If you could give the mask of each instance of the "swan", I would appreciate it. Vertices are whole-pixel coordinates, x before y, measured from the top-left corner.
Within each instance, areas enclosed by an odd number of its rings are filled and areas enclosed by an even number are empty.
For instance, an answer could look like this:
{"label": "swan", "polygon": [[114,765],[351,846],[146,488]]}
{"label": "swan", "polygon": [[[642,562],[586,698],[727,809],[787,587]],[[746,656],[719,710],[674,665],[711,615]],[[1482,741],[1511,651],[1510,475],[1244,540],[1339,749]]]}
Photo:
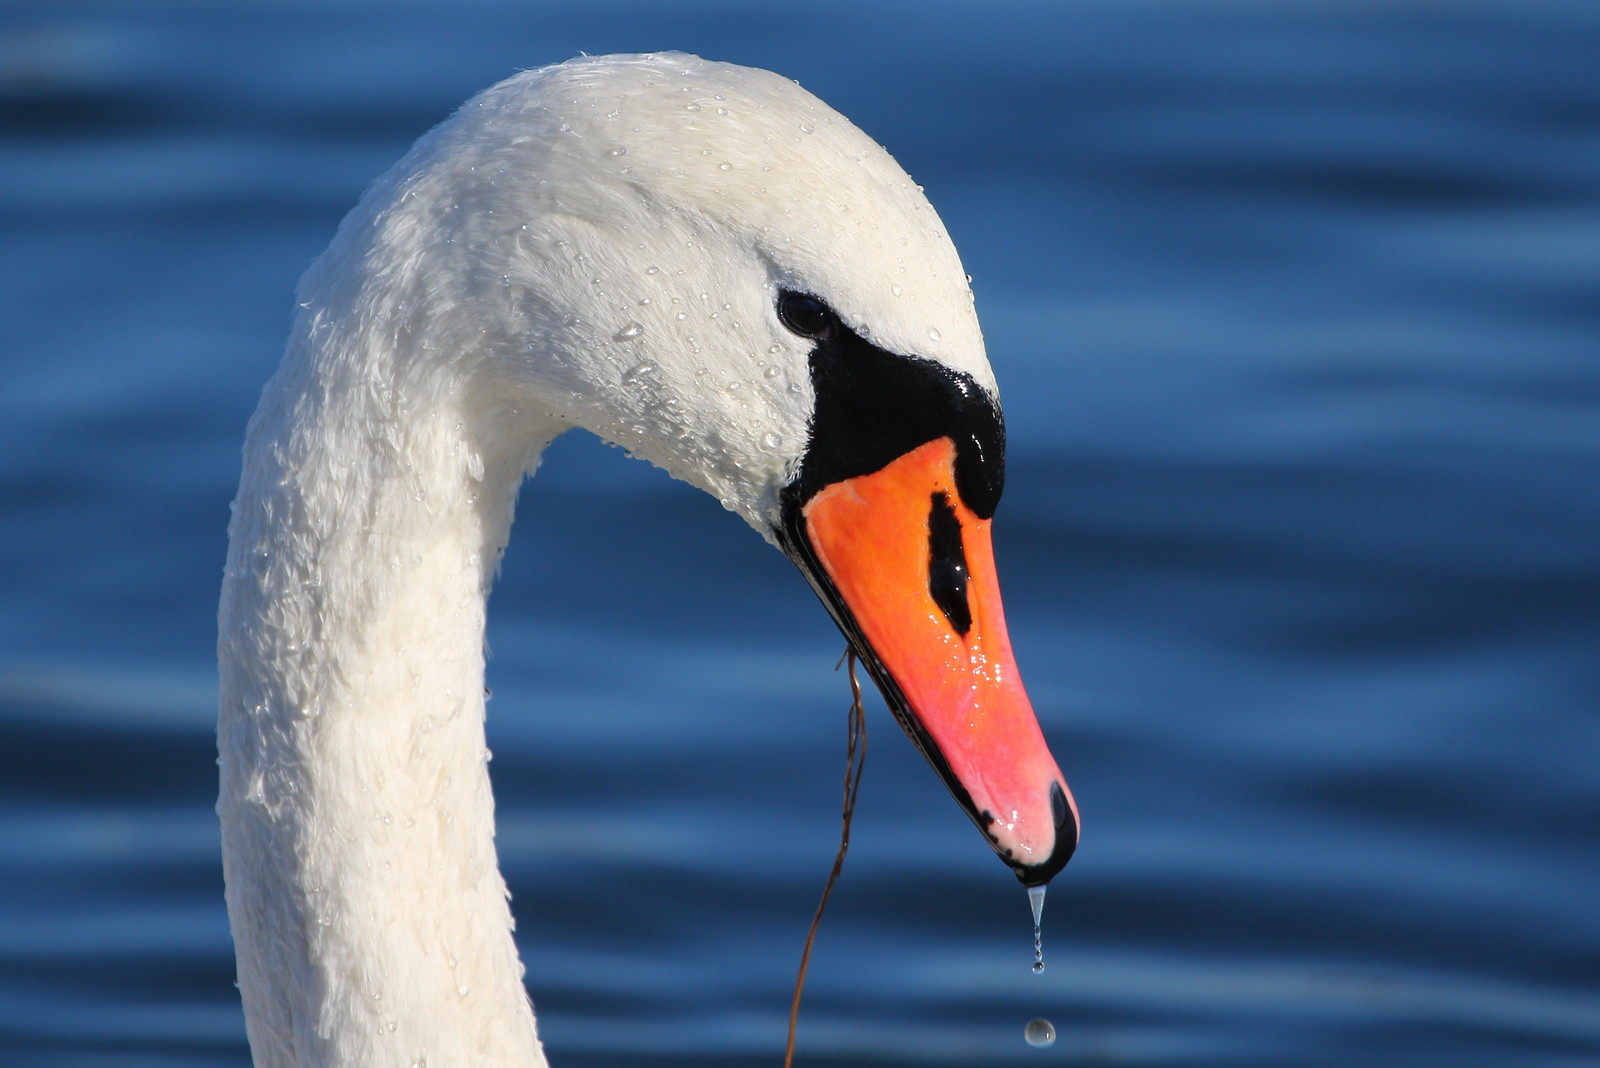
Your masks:
{"label": "swan", "polygon": [[1044,886],[1077,845],[1078,812],[1017,677],[996,583],[988,528],[1002,487],[1004,427],[964,268],[932,207],[884,149],[795,83],[771,73],[679,54],[585,57],[516,75],[469,100],[372,186],[301,281],[291,339],[248,427],[219,612],[221,817],[226,896],[249,1039],[258,1068],[545,1066],[497,861],[483,725],[485,601],[508,537],[519,485],[557,434],[581,426],[716,497],[797,564],[870,672],[897,718],[1004,861],[1029,888]]}

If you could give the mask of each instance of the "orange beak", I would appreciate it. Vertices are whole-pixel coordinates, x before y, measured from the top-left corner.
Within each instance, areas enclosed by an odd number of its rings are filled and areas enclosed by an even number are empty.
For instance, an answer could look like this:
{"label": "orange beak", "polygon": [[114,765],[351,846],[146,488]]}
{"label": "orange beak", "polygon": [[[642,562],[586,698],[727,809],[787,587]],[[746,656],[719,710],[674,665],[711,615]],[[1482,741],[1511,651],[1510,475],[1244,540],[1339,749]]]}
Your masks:
{"label": "orange beak", "polygon": [[1043,885],[1067,863],[1078,843],[1078,813],[1069,788],[1045,742],[1017,670],[1007,632],[991,548],[990,520],[979,518],[962,500],[956,485],[956,445],[947,436],[916,447],[877,471],[822,486],[800,507],[800,527],[807,545],[790,547],[880,687],[897,718],[998,852],[1027,886]]}

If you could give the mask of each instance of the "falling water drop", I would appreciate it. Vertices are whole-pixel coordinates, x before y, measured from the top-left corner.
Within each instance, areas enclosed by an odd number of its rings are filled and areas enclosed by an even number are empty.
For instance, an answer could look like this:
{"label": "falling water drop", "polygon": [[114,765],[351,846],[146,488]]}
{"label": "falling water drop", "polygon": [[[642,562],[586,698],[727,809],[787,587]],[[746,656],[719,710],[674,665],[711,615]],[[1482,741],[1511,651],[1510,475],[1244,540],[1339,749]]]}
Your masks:
{"label": "falling water drop", "polygon": [[1042,911],[1045,899],[1046,885],[1032,886],[1027,890],[1034,921],[1034,961],[1031,971],[1038,973],[1044,970],[1042,946]]}
{"label": "falling water drop", "polygon": [[1024,1038],[1028,1045],[1035,1048],[1046,1048],[1052,1045],[1056,1038],[1056,1033],[1052,1023],[1048,1020],[1041,1018],[1036,1018],[1025,1025]]}

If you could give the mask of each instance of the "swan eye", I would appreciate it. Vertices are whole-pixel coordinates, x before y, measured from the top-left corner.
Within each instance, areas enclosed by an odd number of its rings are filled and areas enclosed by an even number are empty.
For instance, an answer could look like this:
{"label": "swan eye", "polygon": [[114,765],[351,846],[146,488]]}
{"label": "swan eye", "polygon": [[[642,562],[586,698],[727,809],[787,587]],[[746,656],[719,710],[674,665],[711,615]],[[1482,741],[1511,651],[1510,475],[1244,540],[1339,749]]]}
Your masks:
{"label": "swan eye", "polygon": [[778,315],[784,326],[792,332],[803,337],[819,338],[831,335],[839,324],[837,316],[825,302],[811,295],[785,290],[780,293],[777,305]]}

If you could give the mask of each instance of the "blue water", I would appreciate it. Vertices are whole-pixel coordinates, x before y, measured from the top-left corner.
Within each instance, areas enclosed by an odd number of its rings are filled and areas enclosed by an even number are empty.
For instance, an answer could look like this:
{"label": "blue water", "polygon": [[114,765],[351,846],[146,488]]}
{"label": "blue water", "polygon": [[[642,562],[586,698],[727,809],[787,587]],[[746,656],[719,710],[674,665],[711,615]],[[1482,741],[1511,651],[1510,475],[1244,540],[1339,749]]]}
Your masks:
{"label": "blue water", "polygon": [[[1032,976],[1028,903],[879,706],[871,709],[871,748],[850,858],[814,955],[799,1048],[805,1065],[1600,1065],[1600,7],[1588,2],[1332,3],[1127,0],[1092,3],[343,3],[9,3],[0,17],[0,1065],[59,1068],[246,1065],[212,818],[213,614],[242,428],[287,331],[292,283],[369,180],[463,98],[512,71],[577,54],[673,47],[784,71],[854,118],[923,181],[965,254],[1008,407],[1012,463],[996,541],[1017,651],[1046,730],[1084,809],[1084,844],[1046,907],[1046,973]],[[575,435],[559,442],[528,491],[492,615],[491,732],[504,854],[542,1030],[557,1068],[776,1065],[799,947],[835,844],[847,690],[832,668],[842,644],[797,574],[713,501]],[[1023,1024],[1043,1015],[1061,1035],[1048,1051],[1025,1046]]]}

